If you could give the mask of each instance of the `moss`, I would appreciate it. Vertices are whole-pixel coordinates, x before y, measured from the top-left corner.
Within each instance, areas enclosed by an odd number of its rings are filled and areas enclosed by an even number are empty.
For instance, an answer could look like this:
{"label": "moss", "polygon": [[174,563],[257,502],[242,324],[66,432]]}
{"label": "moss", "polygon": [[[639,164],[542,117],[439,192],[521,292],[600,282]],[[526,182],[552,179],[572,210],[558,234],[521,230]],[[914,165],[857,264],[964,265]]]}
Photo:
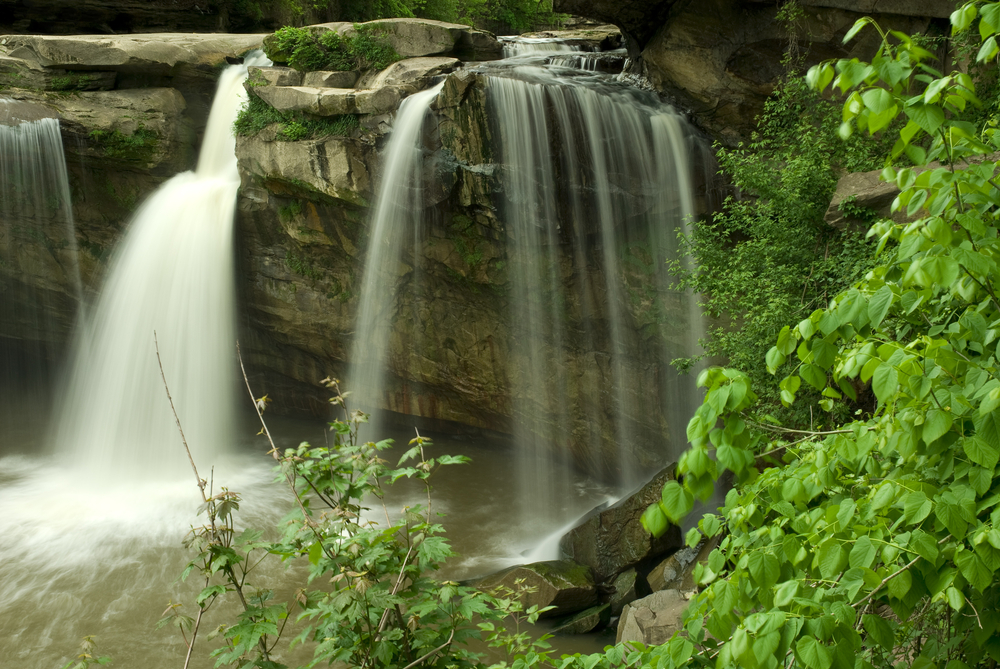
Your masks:
{"label": "moss", "polygon": [[295,254],[291,250],[287,250],[285,258],[285,265],[294,273],[309,279],[314,282],[322,279],[322,274],[306,259]]}
{"label": "moss", "polygon": [[483,262],[483,251],[480,245],[482,240],[478,227],[468,216],[457,214],[452,217],[452,221],[449,227],[453,234],[453,245],[465,264],[474,272]]}
{"label": "moss", "polygon": [[284,223],[289,223],[302,212],[302,205],[300,200],[293,200],[291,204],[283,207],[279,207],[278,214],[279,212],[279,219]]}
{"label": "moss", "polygon": [[160,136],[154,131],[146,128],[141,122],[132,134],[125,134],[117,129],[108,131],[102,130],[96,130],[89,133],[89,138],[104,155],[110,158],[141,162],[151,162],[159,146]]}

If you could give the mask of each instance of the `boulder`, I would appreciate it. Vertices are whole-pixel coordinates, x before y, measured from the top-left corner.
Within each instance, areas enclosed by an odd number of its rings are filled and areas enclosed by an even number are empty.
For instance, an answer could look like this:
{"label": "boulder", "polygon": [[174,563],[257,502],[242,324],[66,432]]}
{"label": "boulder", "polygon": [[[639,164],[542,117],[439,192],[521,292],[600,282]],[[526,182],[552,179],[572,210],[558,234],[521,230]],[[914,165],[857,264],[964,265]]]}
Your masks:
{"label": "boulder", "polygon": [[47,118],[58,118],[58,114],[50,108],[44,105],[22,101],[4,99],[0,98],[0,125],[15,126],[25,122],[32,122]]}
{"label": "boulder", "polygon": [[637,571],[633,568],[625,571],[618,575],[613,581],[609,600],[611,616],[619,616],[622,612],[625,606],[636,599],[636,587]]}
{"label": "boulder", "polygon": [[404,92],[398,87],[386,87],[375,89],[320,88],[303,86],[265,86],[254,89],[258,96],[278,111],[302,111],[318,116],[330,116],[346,114],[383,114],[398,110]]}
{"label": "boulder", "polygon": [[290,67],[275,66],[268,67],[252,66],[248,68],[248,80],[258,81],[262,81],[271,86],[298,86],[303,84],[303,77],[302,73]]}
{"label": "boulder", "polygon": [[641,643],[648,646],[662,644],[669,640],[675,632],[682,629],[684,613],[689,602],[679,590],[663,590],[633,602],[625,607],[619,621],[616,639],[616,643]]}
{"label": "boulder", "polygon": [[598,582],[607,583],[626,570],[642,562],[674,551],[682,545],[680,529],[672,526],[663,536],[654,539],[641,524],[641,515],[649,505],[660,499],[663,484],[672,479],[673,464],[664,469],[643,487],[608,508],[598,508],[591,512],[582,523],[565,535],[560,544],[561,549],[571,559],[591,567]]}
{"label": "boulder", "polygon": [[891,213],[891,204],[900,192],[895,183],[888,183],[880,179],[881,169],[868,172],[849,173],[839,180],[824,219],[830,225],[838,228],[853,227],[867,227],[869,223],[842,209],[842,204],[851,198],[854,207],[867,209],[882,218],[901,218],[906,216],[903,212]]}
{"label": "boulder", "polygon": [[238,137],[236,151],[240,170],[247,188],[257,181],[265,182],[272,181],[281,182],[350,204],[365,205],[370,194],[370,177],[367,166],[371,158],[366,144],[360,140],[343,137],[330,137],[322,139],[292,142],[277,141],[273,134],[265,130],[254,137]]}
{"label": "boulder", "polygon": [[79,72],[53,68],[45,68],[32,60],[0,55],[0,86],[45,90],[68,91],[95,90],[109,90],[115,86],[116,72]]}
{"label": "boulder", "polygon": [[358,72],[352,71],[312,71],[304,74],[302,84],[307,87],[334,88],[351,88],[355,86],[359,76]]}
{"label": "boulder", "polygon": [[553,629],[553,633],[560,634],[585,634],[606,626],[610,622],[611,612],[611,604],[603,604],[582,611],[556,624]]}
{"label": "boulder", "polygon": [[533,563],[519,566],[486,577],[475,583],[475,587],[484,591],[492,591],[503,587],[516,595],[527,609],[532,606],[544,607],[555,606],[553,610],[543,613],[541,617],[555,617],[588,609],[599,602],[593,575],[589,567],[567,560],[559,560]]}
{"label": "boulder", "polygon": [[420,90],[428,86],[432,78],[449,73],[456,69],[460,64],[460,60],[449,57],[421,57],[406,59],[396,62],[380,72],[373,73],[371,77],[366,77],[358,84],[358,88],[370,88],[374,89],[389,86],[404,87],[412,91]]}

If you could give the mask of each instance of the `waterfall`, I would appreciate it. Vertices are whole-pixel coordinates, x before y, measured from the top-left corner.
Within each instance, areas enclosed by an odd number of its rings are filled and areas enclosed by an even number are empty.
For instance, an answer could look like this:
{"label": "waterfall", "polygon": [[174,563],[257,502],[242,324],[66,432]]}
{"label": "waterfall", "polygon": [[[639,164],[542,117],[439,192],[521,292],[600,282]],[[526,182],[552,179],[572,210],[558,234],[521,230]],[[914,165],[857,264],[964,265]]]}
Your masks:
{"label": "waterfall", "polygon": [[[73,313],[80,298],[80,282],[71,198],[59,121],[48,108],[29,103],[0,99],[0,274],[5,276],[8,287],[0,305],[0,339],[19,340],[18,352],[5,361],[4,370],[9,373],[13,367],[23,367],[24,360],[14,359],[26,356],[42,363],[51,362],[69,330],[64,318],[60,323],[56,314]],[[59,286],[69,286],[69,293]]]}
{"label": "waterfall", "polygon": [[[443,83],[405,98],[400,108],[384,155],[385,165],[374,212],[359,299],[359,309],[351,359],[350,389],[355,395],[354,407],[366,410],[372,410],[385,404],[385,376],[388,365],[387,352],[397,305],[396,294],[400,275],[418,269],[402,266],[403,249],[408,240],[414,244],[420,238],[423,218],[423,128],[431,103],[441,90]],[[376,437],[379,431],[377,427],[370,432]]]}
{"label": "waterfall", "polygon": [[[196,170],[179,174],[164,183],[137,211],[109,266],[108,278],[90,318],[81,327],[74,343],[71,371],[59,412],[54,439],[59,456],[96,477],[170,478],[180,476],[189,468],[163,386],[154,346],[154,331],[158,340],[163,369],[180,421],[196,461],[207,467],[231,445],[235,385],[235,294],[232,238],[236,196],[239,184],[232,124],[245,96],[242,85],[247,73],[246,64],[228,67],[221,76]],[[262,55],[247,64],[268,64]]]}
{"label": "waterfall", "polygon": [[[516,438],[520,451],[524,505],[532,510],[551,509],[572,489],[573,477],[564,464],[552,464],[553,452],[591,471],[605,471],[623,492],[637,486],[679,453],[685,441],[684,426],[698,402],[691,378],[680,378],[665,362],[695,353],[702,325],[695,297],[672,288],[665,262],[678,259],[677,237],[694,211],[688,152],[689,135],[681,118],[653,96],[593,74],[568,76],[534,64],[491,71],[487,87],[491,116],[497,127],[504,188],[499,207],[507,228],[513,289],[511,302],[512,352],[520,364],[512,373]],[[593,351],[588,370],[575,366],[568,351]],[[648,417],[659,416],[659,430],[650,430]]]}

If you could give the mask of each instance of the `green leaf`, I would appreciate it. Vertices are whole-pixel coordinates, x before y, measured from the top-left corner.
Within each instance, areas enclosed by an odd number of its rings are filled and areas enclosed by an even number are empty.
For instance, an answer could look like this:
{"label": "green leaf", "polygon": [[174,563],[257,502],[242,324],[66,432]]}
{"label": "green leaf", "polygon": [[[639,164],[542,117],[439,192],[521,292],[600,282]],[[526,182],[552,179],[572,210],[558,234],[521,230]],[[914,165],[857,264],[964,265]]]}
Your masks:
{"label": "green leaf", "polygon": [[828,649],[811,636],[803,636],[797,642],[795,648],[795,655],[801,662],[811,669],[830,669],[832,661],[831,655]]}
{"label": "green leaf", "polygon": [[655,537],[662,536],[669,527],[670,523],[658,504],[653,504],[644,511],[640,519],[642,526],[651,534]]}
{"label": "green leaf", "polygon": [[799,376],[817,390],[821,390],[826,387],[827,379],[827,375],[818,367],[810,363],[805,363],[799,367]]}
{"label": "green leaf", "polygon": [[876,368],[872,378],[872,388],[876,396],[881,403],[885,403],[896,391],[898,387],[898,374],[896,369],[889,362],[884,362]]}
{"label": "green leaf", "polygon": [[928,134],[934,134],[940,127],[944,121],[945,117],[943,110],[938,106],[920,102],[909,107],[904,108],[906,115]]}
{"label": "green leaf", "polygon": [[985,439],[978,435],[966,438],[962,440],[963,450],[972,462],[991,471],[995,468],[1000,456],[1000,451],[989,444]]}
{"label": "green leaf", "polygon": [[922,491],[917,491],[907,494],[904,498],[904,517],[909,524],[917,524],[924,520],[930,513],[932,509],[932,503]]}
{"label": "green leaf", "polygon": [[931,535],[919,529],[915,529],[911,534],[908,544],[908,548],[916,554],[932,563],[936,561],[939,553],[936,541]]}
{"label": "green leaf", "polygon": [[988,492],[992,485],[993,480],[991,471],[980,467],[973,467],[969,472],[969,483],[976,493],[981,496]]}
{"label": "green leaf", "polygon": [[862,616],[862,624],[866,632],[881,646],[888,651],[892,651],[895,646],[895,637],[892,627],[889,622],[877,615],[871,614],[866,614]]}
{"label": "green leaf", "polygon": [[873,328],[876,329],[885,317],[889,310],[894,300],[893,292],[889,286],[883,286],[873,295],[869,301],[868,306],[869,319]]}
{"label": "green leaf", "polygon": [[994,58],[1000,50],[997,45],[996,36],[991,36],[985,40],[978,52],[976,58],[977,62],[982,62]]}
{"label": "green leaf", "polygon": [[872,19],[868,17],[864,17],[857,20],[851,28],[845,35],[843,39],[843,43],[847,43],[857,35],[864,26],[872,22]]}
{"label": "green leaf", "polygon": [[970,551],[963,550],[955,553],[955,562],[963,576],[978,590],[982,592],[992,584],[992,572],[976,554]]}
{"label": "green leaf", "polygon": [[927,412],[923,426],[922,438],[928,445],[940,438],[950,430],[952,423],[952,418],[950,413],[937,409],[932,409]]}
{"label": "green leaf", "polygon": [[782,582],[776,589],[774,599],[775,606],[782,607],[789,605],[797,594],[798,588],[798,582],[794,580]]}
{"label": "green leaf", "polygon": [[661,496],[661,507],[669,520],[675,524],[679,524],[682,519],[690,512],[693,507],[693,495],[685,489],[676,481],[669,481],[664,485]]}
{"label": "green leaf", "polygon": [[968,29],[975,18],[977,13],[975,4],[971,2],[958,9],[950,15],[950,21],[952,25],[952,35],[962,32]]}
{"label": "green leaf", "polygon": [[748,559],[748,566],[750,573],[754,580],[760,587],[769,588],[776,583],[780,573],[780,566],[776,557],[760,550],[752,552]]}
{"label": "green leaf", "polygon": [[839,542],[835,539],[830,539],[820,546],[818,556],[820,572],[824,578],[832,578],[842,571],[844,564],[844,552]]}
{"label": "green leaf", "polygon": [[877,551],[871,540],[868,536],[861,536],[855,543],[850,552],[849,559],[849,563],[852,568],[870,568],[876,556]]}
{"label": "green leaf", "polygon": [[948,602],[952,609],[956,611],[961,611],[965,603],[965,597],[960,591],[953,586],[949,586],[945,591],[945,595]]}

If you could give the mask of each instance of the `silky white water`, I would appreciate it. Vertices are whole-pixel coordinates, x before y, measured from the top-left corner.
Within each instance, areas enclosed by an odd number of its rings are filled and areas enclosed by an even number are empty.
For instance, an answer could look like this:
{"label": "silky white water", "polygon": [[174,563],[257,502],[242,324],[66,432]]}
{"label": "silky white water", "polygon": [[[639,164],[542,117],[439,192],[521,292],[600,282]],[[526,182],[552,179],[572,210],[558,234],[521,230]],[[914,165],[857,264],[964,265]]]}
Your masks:
{"label": "silky white water", "polygon": [[[354,406],[369,409],[384,405],[385,379],[388,366],[387,351],[397,304],[396,295],[403,248],[414,244],[421,234],[423,215],[424,168],[423,127],[432,102],[441,90],[443,83],[405,98],[398,112],[389,141],[384,153],[385,167],[375,206],[359,299],[359,310],[351,357],[351,372],[348,386],[355,394]],[[377,438],[379,426],[374,424],[364,438]]]}
{"label": "silky white water", "polygon": [[[232,124],[245,96],[242,85],[247,67],[234,66],[222,73],[196,171],[179,174],[165,183],[139,208],[111,262],[107,282],[89,320],[80,328],[72,356],[72,371],[66,386],[54,438],[59,461],[70,461],[91,480],[160,479],[176,480],[190,470],[165,390],[159,362],[195,461],[205,467],[217,461],[232,441],[232,415],[235,399],[235,305],[233,231],[236,195],[239,184]],[[160,349],[158,362],[154,333]]]}

